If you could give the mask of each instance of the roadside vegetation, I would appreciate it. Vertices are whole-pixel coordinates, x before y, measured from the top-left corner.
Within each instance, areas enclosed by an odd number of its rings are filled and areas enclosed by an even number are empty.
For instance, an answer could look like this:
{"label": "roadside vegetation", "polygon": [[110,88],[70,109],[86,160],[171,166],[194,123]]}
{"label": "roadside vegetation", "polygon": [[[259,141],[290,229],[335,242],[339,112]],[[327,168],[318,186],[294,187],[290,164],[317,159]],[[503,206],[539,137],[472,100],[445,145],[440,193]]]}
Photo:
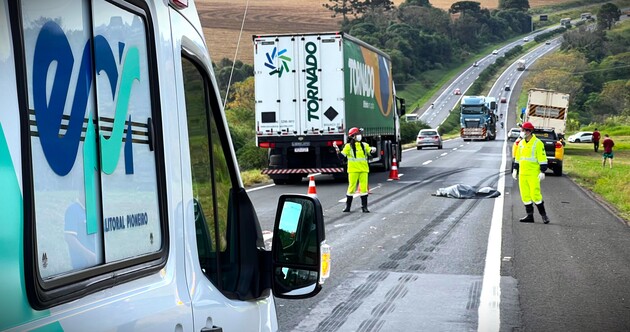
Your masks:
{"label": "roadside vegetation", "polygon": [[[425,106],[436,92],[445,85],[460,71],[507,41],[521,38],[532,24],[536,27],[543,25],[534,14],[546,9],[538,7],[534,10],[529,9],[528,1],[500,1],[497,9],[480,8],[476,2],[456,2],[448,11],[433,7],[428,0],[406,0],[396,8],[390,0],[377,1],[357,1],[352,4],[371,4],[346,13],[341,26],[342,30],[382,49],[392,57],[394,74],[399,95],[407,100],[408,113]],[[237,61],[227,99],[226,116],[245,185],[268,181],[266,175],[251,176],[266,166],[267,150],[255,147],[254,84],[251,65]],[[573,71],[562,77],[569,78],[567,82],[582,80],[581,86],[587,86],[580,104],[573,105],[577,119],[571,118],[572,128],[590,124],[607,115],[604,111],[592,106],[601,100],[608,100],[622,91],[620,82],[608,83],[615,72],[604,74],[602,69],[610,68],[621,62],[629,63],[628,58],[621,54],[625,46],[616,49],[616,57],[610,58],[597,54],[584,55],[584,66],[579,66],[585,73]],[[506,57],[497,58],[496,64],[491,67],[480,82],[491,82],[501,69],[535,45],[565,30],[561,29],[509,52]],[[214,64],[221,95],[226,94],[232,63],[228,58]],[[404,141],[414,143],[418,130],[428,127],[423,122],[403,123],[401,128]],[[456,110],[440,128],[440,134],[455,135],[459,132],[459,116]],[[576,13],[589,11],[596,14],[604,1],[586,1],[590,6],[583,6],[585,1],[577,1],[573,4],[581,7],[571,10]],[[623,45],[628,41],[624,34],[597,46],[606,48],[616,45]],[[483,94],[491,86],[487,83],[474,85],[467,93]],[[563,51],[575,53],[589,46],[572,43],[563,46]],[[576,18],[579,14],[558,13],[557,17],[549,15],[548,23],[557,23],[564,16]],[[565,36],[574,30],[579,37],[583,28],[578,26],[571,29]],[[630,4],[630,0],[617,0],[611,2],[620,5]],[[622,114],[618,104],[609,103],[617,114]],[[342,4],[342,0],[332,0],[329,5]],[[607,35],[600,30],[592,36]],[[530,76],[536,71],[530,69]],[[337,12],[341,17],[345,13]]]}
{"label": "roadside vegetation", "polygon": [[[613,126],[599,126],[598,130],[603,134],[608,133],[615,143],[613,150],[614,155],[613,168],[610,170],[608,160],[605,167],[602,166],[602,155],[603,149],[600,144],[599,152],[595,153],[592,143],[567,143],[565,149],[564,172],[579,185],[593,192],[611,205],[626,222],[630,226],[630,175],[630,126]],[[595,127],[590,126],[582,129],[591,130]]]}

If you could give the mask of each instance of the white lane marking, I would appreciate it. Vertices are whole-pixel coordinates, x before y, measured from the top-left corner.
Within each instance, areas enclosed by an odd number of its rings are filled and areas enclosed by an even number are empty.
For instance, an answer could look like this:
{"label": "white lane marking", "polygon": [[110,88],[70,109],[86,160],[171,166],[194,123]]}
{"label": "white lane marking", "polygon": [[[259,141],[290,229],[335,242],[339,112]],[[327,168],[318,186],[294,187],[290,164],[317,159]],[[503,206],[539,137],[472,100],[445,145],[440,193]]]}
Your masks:
{"label": "white lane marking", "polygon": [[262,186],[249,189],[246,190],[246,192],[250,192],[259,190],[268,188],[276,185],[274,184],[270,184],[268,185]]}
{"label": "white lane marking", "polygon": [[[372,188],[368,186],[368,194],[372,194],[373,191],[378,189],[382,187],[380,184],[373,188]],[[345,196],[337,202],[341,203],[345,203],[347,199],[347,197]],[[354,199],[360,196],[360,193],[356,192],[352,195]],[[401,176],[400,174],[399,176]]]}
{"label": "white lane marking", "polygon": [[[500,331],[500,301],[501,297],[500,280],[502,233],[502,223],[504,204],[504,194],[494,199],[495,201],[489,234],[480,300],[480,304],[478,310],[478,332]],[[502,154],[502,159],[499,171],[499,178],[497,187],[501,192],[505,193],[505,176],[504,171],[507,162],[506,158],[507,144],[507,140],[503,143]]]}
{"label": "white lane marking", "polygon": [[425,161],[422,165],[426,165],[432,162],[432,160],[427,160],[429,161]]}
{"label": "white lane marking", "polygon": [[444,152],[446,153],[442,153],[440,156],[442,157],[447,155],[449,153]]}
{"label": "white lane marking", "polygon": [[455,151],[459,148],[456,148],[458,147],[454,148],[451,150]]}

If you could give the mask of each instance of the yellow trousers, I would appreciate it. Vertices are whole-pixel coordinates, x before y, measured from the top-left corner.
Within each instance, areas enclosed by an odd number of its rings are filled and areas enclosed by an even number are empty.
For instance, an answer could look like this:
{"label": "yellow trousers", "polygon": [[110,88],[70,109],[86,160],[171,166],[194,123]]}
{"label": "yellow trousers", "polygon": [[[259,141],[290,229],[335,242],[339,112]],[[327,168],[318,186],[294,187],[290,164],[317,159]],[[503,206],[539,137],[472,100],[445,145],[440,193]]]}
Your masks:
{"label": "yellow trousers", "polygon": [[537,174],[533,175],[523,176],[519,173],[519,187],[522,201],[526,206],[532,203],[539,204],[543,201],[540,186],[540,181]]}
{"label": "yellow trousers", "polygon": [[347,195],[351,196],[355,193],[357,186],[358,181],[361,196],[368,195],[368,172],[353,172],[348,174],[348,178],[349,182],[347,193]]}

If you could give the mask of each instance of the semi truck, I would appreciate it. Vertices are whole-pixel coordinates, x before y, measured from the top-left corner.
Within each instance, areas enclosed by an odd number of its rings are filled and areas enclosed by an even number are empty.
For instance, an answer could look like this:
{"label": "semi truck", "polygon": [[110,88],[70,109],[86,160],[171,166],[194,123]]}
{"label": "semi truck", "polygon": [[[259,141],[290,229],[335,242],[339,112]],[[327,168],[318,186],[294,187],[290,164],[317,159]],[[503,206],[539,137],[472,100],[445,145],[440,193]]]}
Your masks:
{"label": "semi truck", "polygon": [[[322,207],[317,198],[300,195],[281,195],[272,239],[264,237],[253,205],[244,189],[200,20],[193,0],[76,1],[58,0],[35,1],[0,0],[0,176],[2,222],[0,260],[0,331],[278,331],[275,298],[303,298],[317,295],[328,273],[330,253],[325,238]],[[271,250],[266,250],[265,242],[272,242]]]}
{"label": "semi truck", "polygon": [[376,148],[376,152],[369,162],[371,169],[390,170],[394,155],[399,163],[402,157],[400,129],[400,118],[405,112],[404,99],[397,97],[392,75],[392,61],[386,53],[348,34],[342,32],[324,33],[253,35],[254,48],[256,145],[268,150],[268,167],[261,172],[270,176],[276,184],[299,181],[310,173],[332,174],[336,178],[346,178],[345,161],[336,152],[334,145],[341,145],[347,142],[347,132],[351,127],[363,128],[363,141]]}
{"label": "semi truck", "polygon": [[519,59],[517,62],[517,70],[520,71],[524,71],[526,68],[526,61],[523,59]]}
{"label": "semi truck", "polygon": [[496,99],[484,96],[463,96],[460,105],[460,135],[465,141],[469,141],[473,139],[480,140],[496,140],[496,127],[497,123],[496,108]]}
{"label": "semi truck", "polygon": [[570,95],[569,94],[557,92],[552,90],[540,89],[530,89],[528,93],[528,99],[523,121],[532,123],[537,128],[539,127],[552,129],[556,132],[560,139],[564,139]]}

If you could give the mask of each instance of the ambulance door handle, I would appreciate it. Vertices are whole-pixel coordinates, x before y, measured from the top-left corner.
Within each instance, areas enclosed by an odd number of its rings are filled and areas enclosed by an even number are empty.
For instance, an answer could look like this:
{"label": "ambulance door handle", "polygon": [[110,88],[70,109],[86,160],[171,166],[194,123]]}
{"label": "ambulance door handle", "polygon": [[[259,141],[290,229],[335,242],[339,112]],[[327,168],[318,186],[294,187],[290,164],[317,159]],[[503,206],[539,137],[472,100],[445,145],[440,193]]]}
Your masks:
{"label": "ambulance door handle", "polygon": [[205,327],[200,331],[203,332],[223,332],[222,328],[220,327],[214,326],[211,328]]}

